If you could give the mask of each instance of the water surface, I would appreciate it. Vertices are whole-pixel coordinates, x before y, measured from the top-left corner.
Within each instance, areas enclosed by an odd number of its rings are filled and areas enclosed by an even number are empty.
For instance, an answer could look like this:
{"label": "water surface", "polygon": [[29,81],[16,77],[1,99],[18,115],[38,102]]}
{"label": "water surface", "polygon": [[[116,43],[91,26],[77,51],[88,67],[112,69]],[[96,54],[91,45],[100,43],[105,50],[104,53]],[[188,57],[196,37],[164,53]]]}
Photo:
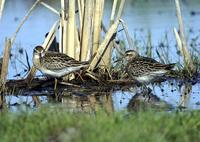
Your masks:
{"label": "water surface", "polygon": [[[161,60],[156,53],[156,49],[161,52],[167,51],[168,55],[168,62],[178,62],[182,63],[182,58],[177,53],[176,43],[173,32],[174,27],[178,28],[174,1],[156,0],[153,1],[149,0],[127,0],[125,6],[122,18],[127,24],[129,33],[135,43],[133,47],[127,47],[130,48],[138,48],[140,54],[145,55],[146,50],[140,47],[146,47],[148,32],[150,32],[153,47],[152,52],[154,54],[151,56],[157,60]],[[59,19],[59,16],[53,13],[41,5],[39,5],[32,13],[21,29],[17,36],[17,37],[12,49],[12,59],[9,65],[9,70],[8,79],[16,79],[23,78],[25,74],[24,69],[26,68],[22,63],[26,64],[24,51],[26,50],[29,56],[29,61],[32,66],[32,52],[34,47],[43,43],[45,34],[49,31],[54,22]],[[35,1],[33,0],[26,1],[22,0],[15,1],[11,0],[6,0],[4,12],[0,24],[0,53],[2,56],[5,38],[6,37],[11,37],[22,19],[26,13]],[[200,44],[199,40],[200,28],[199,30],[200,20],[200,4],[198,0],[184,0],[182,3],[182,11],[188,45],[191,49],[191,43],[195,38],[195,46],[198,52]],[[181,103],[181,99],[183,96],[181,93],[184,89],[183,85],[179,88],[179,82],[175,81],[170,81],[161,84],[161,85],[150,86],[154,94],[172,106],[179,106]],[[109,101],[111,101],[110,106],[113,110],[121,110],[127,107],[130,100],[137,92],[134,88],[130,91],[113,91],[107,96],[111,96]],[[189,109],[199,109],[200,99],[199,94],[200,92],[199,85],[198,83],[192,86],[192,90],[185,104]],[[13,97],[8,97],[7,101],[14,105],[17,101],[20,104],[24,102],[29,104],[33,107],[32,97]],[[109,18],[111,13],[112,1],[105,1],[104,22],[108,28],[109,22]],[[55,1],[47,1],[47,3],[54,7],[59,11],[59,1]],[[117,39],[121,39],[126,40],[124,33],[120,32],[117,36]],[[47,97],[40,97],[44,104],[48,102]],[[102,103],[102,99],[100,96],[98,103]],[[22,76],[14,77],[15,75],[21,73]],[[192,54],[197,55],[197,51]],[[160,45],[164,42],[164,46]]]}

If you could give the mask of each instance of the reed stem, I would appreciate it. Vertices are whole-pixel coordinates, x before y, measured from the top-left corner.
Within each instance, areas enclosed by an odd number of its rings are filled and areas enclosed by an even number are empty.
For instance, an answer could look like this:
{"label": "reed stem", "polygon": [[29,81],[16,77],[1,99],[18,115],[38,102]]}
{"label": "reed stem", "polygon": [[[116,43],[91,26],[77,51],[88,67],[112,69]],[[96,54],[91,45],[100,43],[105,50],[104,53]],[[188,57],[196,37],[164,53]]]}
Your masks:
{"label": "reed stem", "polygon": [[3,90],[4,90],[6,82],[8,71],[8,67],[10,56],[11,43],[11,39],[7,39],[6,37],[5,42],[5,46],[4,51],[2,64],[1,75],[1,86]]}
{"label": "reed stem", "polygon": [[112,42],[113,39],[112,39],[117,29],[119,22],[119,20],[117,20],[110,28],[106,34],[104,39],[103,41],[100,45],[98,49],[97,53],[90,64],[89,70],[93,71],[98,65],[101,60],[104,62],[105,62],[103,58],[102,58],[104,54],[109,46],[108,46],[110,42]]}
{"label": "reed stem", "polygon": [[5,0],[0,0],[0,21],[2,16],[3,12],[5,3]]}
{"label": "reed stem", "polygon": [[66,14],[68,5],[68,0],[61,0],[61,16],[60,21],[61,19],[60,23],[61,21],[61,31],[60,36],[62,40],[61,39],[60,45],[61,51],[66,54],[68,54],[68,46],[67,42],[68,44],[67,32],[68,28],[67,30],[67,24],[68,26],[67,21],[67,12]]}
{"label": "reed stem", "polygon": [[58,15],[60,15],[60,13],[55,9],[46,3],[42,1],[39,3],[42,5],[53,12]]}
{"label": "reed stem", "polygon": [[[111,65],[112,49],[114,45],[113,46],[113,42],[111,42],[108,49],[103,57],[103,61],[105,61],[100,63],[105,66],[106,66],[107,69],[110,69]],[[110,20],[110,24],[111,24],[113,23],[116,12],[117,2],[117,0],[114,0],[112,11]],[[119,10],[118,10],[116,19],[119,20],[122,14],[124,6],[125,0],[121,0],[120,3]]]}
{"label": "reed stem", "polygon": [[83,17],[84,15],[83,26],[81,33],[82,32],[81,36],[82,34],[81,41],[81,58],[80,56],[81,61],[85,61],[87,58],[88,54],[90,54],[91,50],[90,46],[91,40],[92,26],[92,22],[93,6],[93,2],[95,1],[91,0],[86,0],[85,4],[85,8],[84,12],[85,10]]}
{"label": "reed stem", "polygon": [[128,32],[128,28],[125,22],[121,19],[120,18],[120,23],[121,23],[125,32],[126,37],[128,42],[129,48],[130,49],[134,49],[133,42]]}
{"label": "reed stem", "polygon": [[[179,0],[175,0],[176,10],[178,21],[180,33],[181,47],[178,47],[182,50],[181,52],[184,59],[185,66],[190,74],[194,73],[195,71],[196,73],[196,68],[193,63],[191,56],[188,49],[187,44],[184,33],[184,27],[182,17],[180,5]],[[177,34],[176,35],[177,37]],[[177,42],[178,44],[178,41]],[[180,46],[180,43],[179,44]]]}
{"label": "reed stem", "polygon": [[68,16],[69,14],[68,19],[68,37],[67,35],[68,41],[67,39],[68,43],[66,44],[68,44],[67,49],[68,47],[68,54],[67,52],[68,56],[69,56],[73,58],[75,57],[75,0],[69,0],[69,9]]}
{"label": "reed stem", "polygon": [[103,14],[104,4],[104,0],[96,0],[94,14],[94,27],[93,42],[93,55],[96,53],[99,46],[100,39],[101,29],[101,25]]}

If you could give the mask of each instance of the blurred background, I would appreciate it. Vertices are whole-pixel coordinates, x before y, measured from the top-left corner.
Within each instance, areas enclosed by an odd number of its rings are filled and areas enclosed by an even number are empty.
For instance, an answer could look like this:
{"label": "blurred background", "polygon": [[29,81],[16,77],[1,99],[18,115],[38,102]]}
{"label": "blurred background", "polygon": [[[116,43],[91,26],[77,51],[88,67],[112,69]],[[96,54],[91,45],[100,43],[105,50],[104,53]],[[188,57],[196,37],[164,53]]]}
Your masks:
{"label": "blurred background", "polygon": [[[139,48],[146,45],[148,34],[149,32],[151,34],[152,46],[156,48],[165,40],[167,35],[168,44],[172,50],[172,55],[175,48],[175,40],[173,31],[173,27],[177,27],[177,21],[174,0],[126,0],[125,6],[122,18],[126,23],[129,29],[129,33],[134,40],[132,41],[137,40],[136,46]],[[17,53],[22,53],[25,48],[29,56],[29,60],[31,65],[32,51],[35,46],[43,43],[45,34],[49,31],[54,22],[59,19],[58,15],[50,11],[50,10],[39,4],[25,23],[18,34],[16,40],[12,49],[13,58],[19,58],[17,59],[23,61],[25,56]],[[5,37],[11,37],[15,31],[20,22],[35,1],[33,0],[6,0],[6,1],[1,21],[0,22],[0,56],[2,56],[3,51],[4,47]],[[195,38],[199,35],[200,29],[199,27],[200,23],[200,5],[199,0],[182,0],[182,11],[184,23],[186,34],[187,40]],[[104,17],[104,24],[108,27],[112,6],[112,0],[105,0]],[[14,70],[9,69],[9,78],[11,78],[21,70],[23,70],[23,65],[15,60],[12,61],[16,63],[11,63],[10,67],[15,68]],[[56,0],[45,0],[46,4],[47,3],[59,11],[60,5],[60,1]],[[172,56],[168,60],[173,60],[174,63],[179,59]],[[119,38],[122,39],[126,36],[123,34],[118,34]],[[141,55],[142,53],[145,51],[141,51]]]}
{"label": "blurred background", "polygon": [[[161,51],[166,49],[168,52],[167,58],[168,62],[181,62],[182,58],[177,53],[175,37],[173,31],[174,27],[178,28],[178,24],[176,14],[174,0],[126,0],[126,1],[122,18],[127,24],[129,33],[133,40],[135,45],[139,50],[141,55],[145,55],[146,49],[150,35],[153,54],[153,59],[159,60],[156,50]],[[9,65],[8,79],[18,78],[17,79],[23,78],[26,74],[25,69],[26,60],[25,51],[27,51],[30,63],[32,66],[32,56],[33,48],[37,45],[41,45],[45,39],[45,35],[50,29],[55,21],[59,19],[59,16],[52,12],[50,10],[39,4],[25,23],[20,30],[11,51],[11,61]],[[5,6],[0,24],[0,56],[2,56],[4,47],[5,37],[11,37],[16,30],[22,19],[36,0],[6,0]],[[200,43],[199,37],[200,33],[200,4],[199,0],[181,0],[181,6],[186,36],[190,50],[195,40],[195,49],[199,51]],[[173,83],[166,83],[161,87],[164,88],[165,92],[158,85],[153,89],[159,97],[174,105],[178,105],[181,96],[180,91],[174,87]],[[128,103],[132,96],[131,92],[123,92],[119,91],[113,93],[114,107],[118,110],[127,106]],[[198,94],[199,92],[199,84],[196,84],[193,88],[193,92],[189,107],[197,109],[199,108],[199,102],[200,98]],[[112,0],[106,0],[104,10],[104,23],[108,29],[110,14],[111,16]],[[59,11],[60,7],[60,1],[56,0],[45,0],[45,2]],[[126,40],[124,32],[120,32],[117,36],[117,39]],[[124,98],[124,94],[126,99],[121,103],[122,98]],[[21,73],[21,76],[15,76],[20,73]],[[122,29],[122,25],[118,30]],[[193,53],[197,54],[198,52]]]}

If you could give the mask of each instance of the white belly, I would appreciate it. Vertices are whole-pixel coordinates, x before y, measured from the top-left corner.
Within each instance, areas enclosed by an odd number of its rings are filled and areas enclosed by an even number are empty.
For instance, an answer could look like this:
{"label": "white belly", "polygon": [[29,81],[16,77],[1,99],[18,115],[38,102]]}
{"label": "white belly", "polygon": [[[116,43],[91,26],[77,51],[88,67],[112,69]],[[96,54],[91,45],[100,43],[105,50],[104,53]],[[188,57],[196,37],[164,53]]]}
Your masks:
{"label": "white belly", "polygon": [[161,70],[159,71],[153,72],[146,74],[136,77],[135,78],[138,82],[143,83],[149,83],[154,80],[156,80],[156,78],[158,78],[164,75],[167,71],[165,70]]}
{"label": "white belly", "polygon": [[50,76],[60,78],[58,77],[62,77],[73,72],[75,72],[81,69],[82,68],[88,66],[86,65],[82,65],[80,66],[74,67],[66,68],[59,70],[49,70],[45,68],[40,68],[39,70],[43,73]]}

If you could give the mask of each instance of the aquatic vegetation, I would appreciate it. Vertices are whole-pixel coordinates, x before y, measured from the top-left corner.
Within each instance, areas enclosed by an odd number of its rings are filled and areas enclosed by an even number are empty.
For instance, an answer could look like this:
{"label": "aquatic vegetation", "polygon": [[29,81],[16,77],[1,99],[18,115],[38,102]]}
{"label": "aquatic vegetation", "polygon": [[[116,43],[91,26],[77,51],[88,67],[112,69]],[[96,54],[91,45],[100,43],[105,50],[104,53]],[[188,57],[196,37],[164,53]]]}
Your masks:
{"label": "aquatic vegetation", "polygon": [[[109,26],[104,26],[104,1],[98,0],[94,2],[90,0],[84,2],[80,1],[76,3],[70,1],[66,3],[62,0],[61,3],[61,14],[54,8],[42,1],[36,1],[21,21],[18,26],[11,39],[11,43],[9,49],[13,45],[19,31],[31,14],[34,9],[40,4],[47,8],[58,16],[58,20],[54,22],[48,32],[45,36],[45,39],[42,45],[46,51],[54,45],[55,45],[56,50],[68,55],[78,61],[92,60],[87,70],[81,71],[77,74],[69,75],[59,81],[59,84],[62,89],[62,85],[67,85],[64,87],[73,86],[78,86],[83,88],[88,85],[104,87],[108,86],[113,89],[123,87],[127,85],[133,85],[131,86],[139,85],[134,80],[130,80],[130,76],[125,72],[126,61],[114,62],[123,56],[126,50],[133,49],[143,56],[148,56],[164,64],[167,64],[176,62],[175,68],[172,73],[169,73],[163,78],[158,81],[159,82],[172,79],[179,80],[183,82],[188,82],[193,84],[198,83],[199,59],[198,55],[199,51],[196,47],[199,45],[198,35],[193,35],[193,28],[185,32],[181,18],[180,7],[177,13],[180,30],[176,32],[177,43],[175,45],[175,40],[171,42],[170,35],[166,32],[160,40],[158,44],[152,43],[152,34],[151,29],[139,29],[141,36],[135,30],[134,35],[130,35],[126,22],[122,19],[120,19],[124,8],[125,1],[119,1],[115,0],[112,4],[111,15],[109,19]],[[50,81],[44,77],[42,78],[35,76],[36,70],[34,66],[30,66],[28,54],[26,52],[26,63],[20,62],[26,68],[22,72],[27,72],[25,77],[21,77],[23,80],[17,80],[15,85],[12,80],[7,80],[7,84],[5,84],[7,90],[2,95],[18,93],[20,89],[28,89],[37,90],[38,84],[39,82],[44,87],[52,87],[52,80]],[[18,51],[21,57],[24,50],[20,47]],[[59,42],[54,43],[58,32],[59,34]],[[185,35],[194,36],[186,41]],[[35,103],[39,105],[37,96],[34,96]],[[21,71],[14,76],[19,79]],[[124,40],[120,35],[125,34]],[[5,72],[2,76],[6,80]],[[70,9],[65,9],[67,4]],[[118,26],[122,26],[122,29],[119,29]],[[195,66],[195,71],[189,71],[194,69]],[[175,39],[174,34],[172,39]],[[3,69],[6,70],[7,66]]]}
{"label": "aquatic vegetation", "polygon": [[180,141],[185,142],[192,141],[197,142],[200,140],[199,129],[200,125],[199,120],[200,114],[198,111],[188,112],[174,112],[164,113],[160,112],[156,113],[151,111],[134,113],[130,115],[127,115],[123,113],[111,114],[109,115],[104,112],[99,112],[93,115],[86,114],[80,113],[71,113],[65,110],[65,108],[52,108],[51,106],[47,106],[30,113],[23,112],[16,114],[5,112],[1,112],[0,123],[1,128],[0,133],[1,141],[9,141],[24,142],[28,141],[32,142],[49,141],[94,141],[100,142],[107,141],[114,141],[118,142],[125,141],[137,141],[141,142],[146,141],[151,142]]}

